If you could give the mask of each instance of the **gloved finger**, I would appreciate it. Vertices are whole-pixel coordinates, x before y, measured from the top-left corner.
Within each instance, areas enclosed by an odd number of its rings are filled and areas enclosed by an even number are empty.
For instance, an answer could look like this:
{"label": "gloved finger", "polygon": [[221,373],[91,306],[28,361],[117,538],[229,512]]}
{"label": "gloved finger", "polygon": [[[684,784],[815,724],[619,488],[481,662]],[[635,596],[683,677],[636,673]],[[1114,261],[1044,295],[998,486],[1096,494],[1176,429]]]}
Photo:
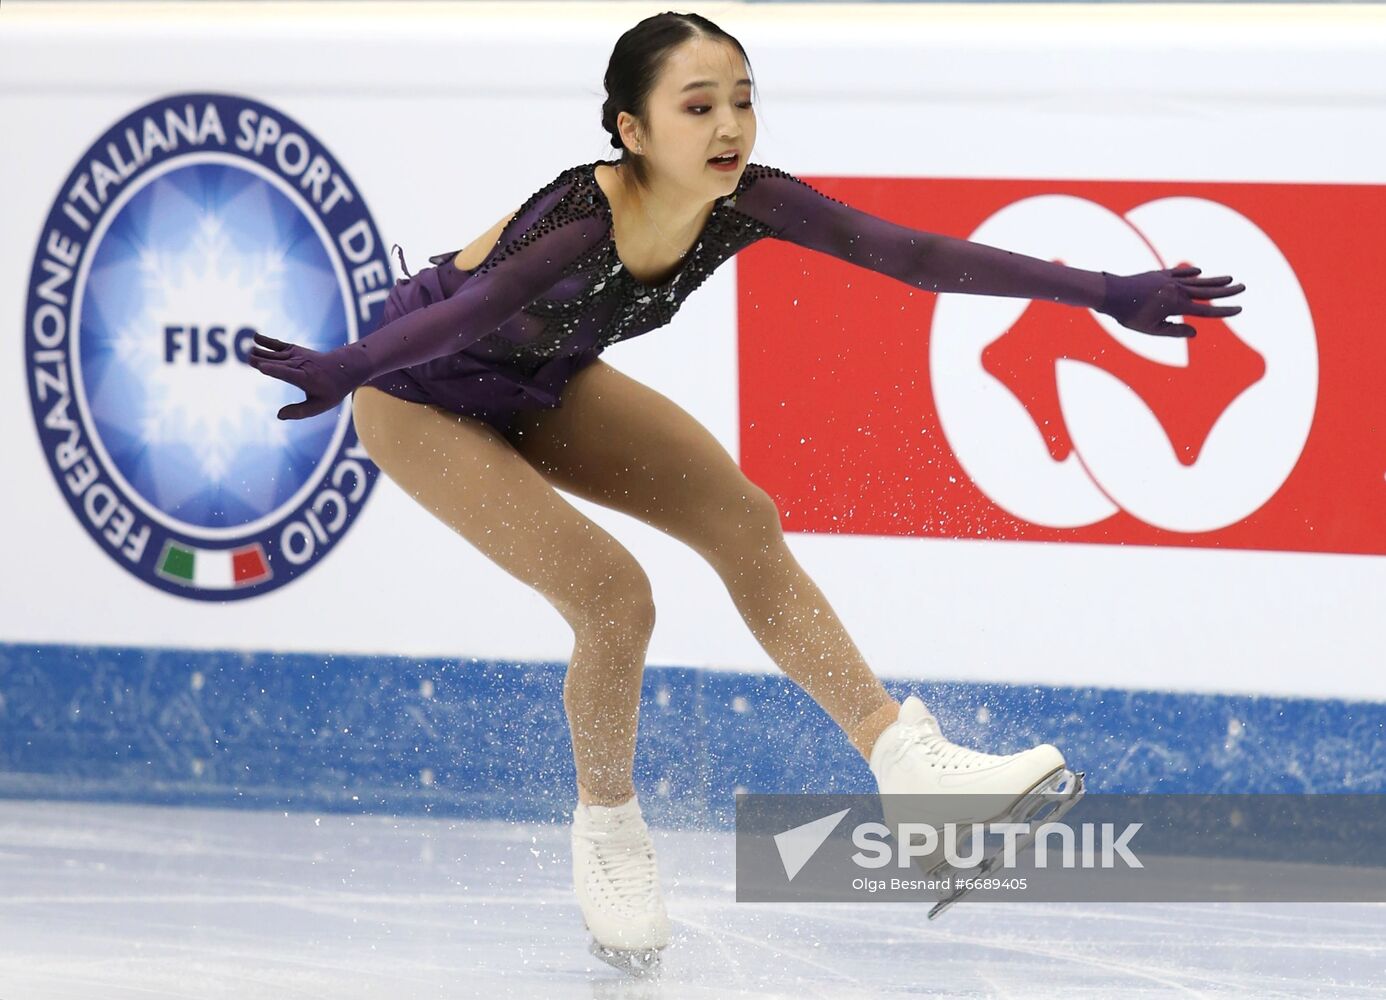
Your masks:
{"label": "gloved finger", "polygon": [[256,332],[253,339],[255,343],[276,350],[286,349],[292,345],[262,333]]}
{"label": "gloved finger", "polygon": [[299,369],[291,367],[287,363],[271,361],[257,361],[253,364],[258,370],[265,374],[302,388],[300,384],[301,373]]}
{"label": "gloved finger", "polygon": [[255,358],[275,360],[287,360],[291,355],[291,350],[286,348],[281,350],[269,351],[257,346],[253,346],[249,356]]}
{"label": "gloved finger", "polygon": [[1195,275],[1201,273],[1201,269],[1196,267],[1187,266],[1185,267],[1175,268],[1168,272],[1172,277],[1181,277]]}
{"label": "gloved finger", "polygon": [[1232,280],[1231,276],[1220,276],[1217,277],[1180,278],[1180,283],[1185,285],[1194,286],[1205,286],[1226,284]]}
{"label": "gloved finger", "polygon": [[1182,331],[1186,324],[1165,320],[1150,326],[1139,328],[1142,332],[1152,336],[1168,337],[1184,335]]}
{"label": "gloved finger", "polygon": [[1218,307],[1199,304],[1187,306],[1183,315],[1214,317],[1230,316],[1239,314],[1242,310],[1241,306]]}
{"label": "gloved finger", "polygon": [[1225,297],[1238,294],[1246,289],[1244,285],[1239,284],[1225,288],[1211,289],[1200,288],[1191,289],[1186,286],[1186,290],[1191,297],[1197,299],[1209,299]]}
{"label": "gloved finger", "polygon": [[322,406],[320,401],[315,401],[311,397],[300,402],[282,407],[278,414],[280,419],[301,419],[313,416],[326,411],[329,407]]}

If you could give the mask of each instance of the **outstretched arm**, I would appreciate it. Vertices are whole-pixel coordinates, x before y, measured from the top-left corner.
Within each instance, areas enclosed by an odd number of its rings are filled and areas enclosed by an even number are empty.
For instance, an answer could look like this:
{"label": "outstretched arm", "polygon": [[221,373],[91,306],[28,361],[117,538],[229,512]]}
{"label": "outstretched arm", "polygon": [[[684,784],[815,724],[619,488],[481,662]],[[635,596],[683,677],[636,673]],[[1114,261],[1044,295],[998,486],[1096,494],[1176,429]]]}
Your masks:
{"label": "outstretched arm", "polygon": [[399,316],[362,339],[322,353],[257,334],[249,363],[265,374],[289,382],[306,392],[306,400],[280,409],[280,419],[302,419],[334,408],[352,389],[379,375],[460,351],[491,332],[558,282],[566,265],[591,248],[605,234],[606,222],[597,214],[551,223],[536,223],[529,232],[513,241],[450,297]]}
{"label": "outstretched arm", "polygon": [[1192,299],[1221,297],[1242,291],[1245,286],[1219,287],[1231,281],[1231,277],[1194,279],[1197,267],[1159,271],[1128,277],[1080,269],[949,236],[905,227],[857,209],[820,193],[790,173],[751,163],[746,167],[761,174],[738,195],[735,208],[772,229],[777,238],[823,252],[930,291],[1050,300],[1107,313],[1140,332],[1192,336],[1192,326],[1162,322],[1170,314],[1216,316],[1235,315],[1241,307],[1219,308],[1195,304]]}

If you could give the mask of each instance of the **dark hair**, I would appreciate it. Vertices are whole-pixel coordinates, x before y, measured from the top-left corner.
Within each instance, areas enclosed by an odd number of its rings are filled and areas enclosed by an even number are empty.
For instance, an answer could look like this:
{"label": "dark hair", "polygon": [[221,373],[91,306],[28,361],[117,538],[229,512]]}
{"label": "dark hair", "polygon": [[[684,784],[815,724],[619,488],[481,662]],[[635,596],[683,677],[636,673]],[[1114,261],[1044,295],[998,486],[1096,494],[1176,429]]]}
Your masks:
{"label": "dark hair", "polygon": [[631,153],[622,142],[616,123],[619,112],[626,111],[642,121],[646,120],[648,98],[671,51],[684,42],[698,37],[725,41],[735,46],[745,60],[754,91],[754,75],[744,48],[737,39],[703,16],[693,13],[664,12],[644,19],[622,34],[615,44],[604,78],[607,96],[602,108],[602,125],[610,137],[611,147],[623,151],[619,163],[630,171],[638,185],[645,185],[648,172],[645,157]]}

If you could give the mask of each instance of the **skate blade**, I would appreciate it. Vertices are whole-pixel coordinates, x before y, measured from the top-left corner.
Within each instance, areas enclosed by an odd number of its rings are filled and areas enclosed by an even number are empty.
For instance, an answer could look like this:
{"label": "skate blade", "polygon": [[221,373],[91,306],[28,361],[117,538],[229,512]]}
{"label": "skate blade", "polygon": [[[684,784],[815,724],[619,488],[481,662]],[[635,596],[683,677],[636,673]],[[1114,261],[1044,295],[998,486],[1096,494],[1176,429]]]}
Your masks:
{"label": "skate blade", "polygon": [[[1057,822],[1085,795],[1084,772],[1074,772],[1066,768],[1059,768],[1041,780],[1021,797],[1008,813],[989,822],[1003,821],[1030,824],[1031,829],[1016,840],[1015,854],[1017,858],[1033,841],[1036,826],[1042,823]],[[1003,848],[998,847],[982,859],[977,865],[960,871],[945,860],[929,869],[928,874],[933,878],[965,876],[972,878],[981,877],[988,873],[1002,860]],[[933,920],[974,888],[956,889],[930,909],[927,919]],[[1035,820],[1041,810],[1053,806],[1041,819]]]}
{"label": "skate blade", "polygon": [[597,958],[630,975],[640,977],[657,975],[661,967],[661,948],[640,948],[632,949],[614,948],[603,945],[593,939],[589,946],[589,952]]}

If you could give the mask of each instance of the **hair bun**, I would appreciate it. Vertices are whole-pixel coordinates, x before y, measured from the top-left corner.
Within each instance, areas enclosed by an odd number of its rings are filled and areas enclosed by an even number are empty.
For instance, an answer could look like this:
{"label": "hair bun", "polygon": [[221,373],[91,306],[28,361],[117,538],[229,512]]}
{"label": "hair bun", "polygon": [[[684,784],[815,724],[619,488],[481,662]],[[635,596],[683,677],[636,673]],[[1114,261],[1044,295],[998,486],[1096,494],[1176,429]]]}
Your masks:
{"label": "hair bun", "polygon": [[622,143],[615,122],[618,113],[614,107],[614,99],[609,96],[603,105],[601,123],[603,128],[608,134],[612,147],[618,149],[622,148]]}

